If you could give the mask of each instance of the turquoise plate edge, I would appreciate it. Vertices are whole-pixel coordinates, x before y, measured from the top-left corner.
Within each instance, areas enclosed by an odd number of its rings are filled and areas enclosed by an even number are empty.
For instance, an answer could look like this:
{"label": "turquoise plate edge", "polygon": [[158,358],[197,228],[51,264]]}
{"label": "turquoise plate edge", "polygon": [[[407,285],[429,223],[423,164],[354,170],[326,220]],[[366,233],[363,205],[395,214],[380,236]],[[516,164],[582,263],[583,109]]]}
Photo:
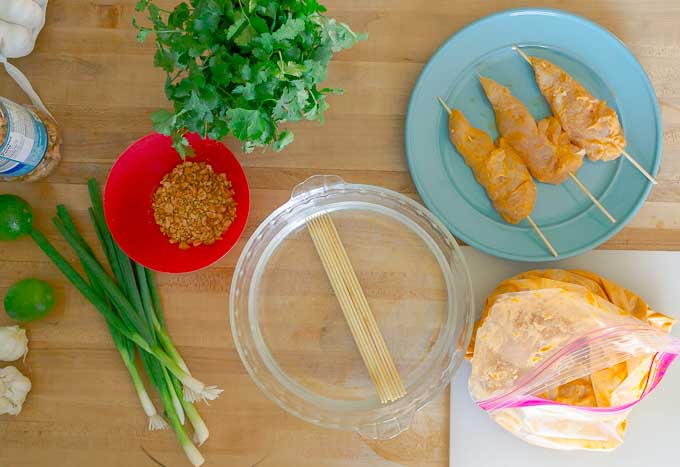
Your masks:
{"label": "turquoise plate edge", "polygon": [[646,88],[645,91],[650,95],[656,123],[656,148],[653,165],[650,174],[655,177],[658,173],[663,149],[663,128],[658,100],[653,86],[640,62],[627,47],[624,42],[611,32],[594,22],[578,15],[557,9],[543,8],[516,8],[502,11],[485,16],[472,22],[455,32],[440,45],[424,66],[414,86],[408,103],[404,133],[407,162],[409,170],[419,195],[425,204],[442,222],[454,235],[475,248],[490,255],[514,261],[529,262],[545,262],[556,261],[579,255],[591,250],[606,242],[623,229],[638,212],[646,200],[653,186],[650,182],[646,183],[645,187],[640,197],[630,211],[604,234],[582,247],[571,251],[567,254],[561,254],[557,258],[547,253],[542,256],[527,257],[502,251],[476,241],[460,230],[443,215],[437,209],[422,187],[422,183],[415,174],[414,157],[409,148],[409,122],[416,97],[416,92],[430,68],[434,65],[447,47],[452,42],[460,35],[484,22],[504,17],[522,14],[561,16],[599,30],[603,32],[620,45],[641,71]]}

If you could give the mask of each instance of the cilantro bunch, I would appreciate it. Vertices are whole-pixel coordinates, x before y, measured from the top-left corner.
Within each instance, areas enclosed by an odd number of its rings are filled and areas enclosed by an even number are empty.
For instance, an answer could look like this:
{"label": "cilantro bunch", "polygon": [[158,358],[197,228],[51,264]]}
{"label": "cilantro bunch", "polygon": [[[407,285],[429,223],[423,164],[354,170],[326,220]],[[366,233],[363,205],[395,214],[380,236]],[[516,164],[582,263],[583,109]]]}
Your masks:
{"label": "cilantro bunch", "polygon": [[339,89],[319,88],[319,84],[326,78],[328,64],[333,54],[347,48],[367,36],[354,33],[347,25],[323,15],[326,9],[315,0],[192,0],[180,3],[171,11],[162,9],[150,0],[138,0],[136,11],[146,13],[152,26],[143,26],[133,19],[141,43],[151,32],[155,34],[157,50],[154,56],[154,65],[166,71],[165,94],[174,105],[174,112],[159,110],[152,114],[153,127],[160,133],[171,136],[174,146],[183,158],[192,151],[184,136],[188,132],[195,132],[217,141],[231,134],[243,142],[243,150],[250,153],[257,147],[273,146],[278,152],[293,141],[294,135],[289,129],[280,129],[280,124],[305,119],[323,121],[324,111],[329,107],[326,98],[329,93],[342,93]]}

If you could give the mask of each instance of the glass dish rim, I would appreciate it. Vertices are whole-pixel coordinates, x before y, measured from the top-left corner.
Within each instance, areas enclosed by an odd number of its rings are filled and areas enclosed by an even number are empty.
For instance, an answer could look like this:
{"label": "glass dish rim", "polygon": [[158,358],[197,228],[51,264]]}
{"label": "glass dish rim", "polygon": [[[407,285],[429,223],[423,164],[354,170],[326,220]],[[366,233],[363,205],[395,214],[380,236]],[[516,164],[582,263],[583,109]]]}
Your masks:
{"label": "glass dish rim", "polygon": [[[367,438],[390,438],[407,429],[415,413],[436,397],[448,383],[463,359],[472,331],[474,308],[470,275],[461,249],[451,234],[436,217],[420,204],[400,193],[373,185],[347,183],[337,176],[314,176],[297,186],[290,199],[264,219],[247,242],[235,268],[230,291],[230,320],[232,335],[238,353],[249,375],[264,394],[287,412],[318,426],[357,431]],[[253,324],[250,318],[250,291],[256,270],[251,263],[258,266],[261,261],[268,261],[263,255],[270,245],[258,245],[264,234],[273,232],[272,236],[279,236],[283,228],[275,226],[286,215],[305,218],[301,213],[315,209],[321,212],[324,203],[334,205],[333,195],[352,195],[371,196],[403,206],[411,217],[429,225],[421,230],[431,238],[432,245],[428,245],[435,257],[439,253],[446,259],[447,269],[437,260],[447,283],[451,282],[459,296],[449,301],[449,312],[442,339],[450,339],[450,345],[443,344],[439,353],[428,356],[429,365],[422,373],[426,382],[416,391],[413,398],[406,397],[394,403],[363,410],[335,410],[327,405],[316,404],[294,392],[268,367],[253,335]],[[369,203],[394,212],[402,217],[407,215],[392,207],[374,202]],[[238,309],[241,303],[247,304],[245,310]],[[438,247],[438,253],[433,250],[433,245]],[[249,265],[248,277],[244,271]],[[249,346],[249,339],[256,344]],[[448,247],[448,252],[440,243]]]}

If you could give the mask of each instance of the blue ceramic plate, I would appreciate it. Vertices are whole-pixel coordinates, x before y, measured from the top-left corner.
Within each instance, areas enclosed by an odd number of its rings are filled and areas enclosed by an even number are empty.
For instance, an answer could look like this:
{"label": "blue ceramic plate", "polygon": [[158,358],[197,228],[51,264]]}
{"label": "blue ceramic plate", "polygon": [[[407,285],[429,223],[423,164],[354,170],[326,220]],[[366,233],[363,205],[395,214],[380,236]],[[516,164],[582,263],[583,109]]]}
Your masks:
{"label": "blue ceramic plate", "polygon": [[[486,194],[449,140],[448,133],[448,116],[437,101],[437,96],[442,96],[450,106],[461,109],[472,125],[488,132],[494,139],[498,136],[493,112],[479,84],[477,73],[491,78],[510,88],[528,107],[537,120],[549,115],[550,110],[536,85],[531,68],[511,47],[516,43],[528,54],[545,58],[565,69],[597,97],[604,100],[618,112],[627,138],[627,149],[650,174],[657,175],[662,147],[662,126],[655,93],[642,67],[621,41],[601,27],[580,17],[555,10],[522,9],[503,12],[486,17],[457,32],[434,55],[425,67],[413,91],[407,113],[405,139],[409,167],[416,186],[426,205],[463,241],[489,254],[517,261],[548,261],[554,259],[526,220],[517,225],[508,224],[495,212]],[[614,225],[595,207],[571,179],[558,186],[537,183],[538,195],[532,217],[552,243],[562,259],[593,249],[617,233],[639,209],[651,189],[651,183],[626,160],[621,157],[614,161],[593,163],[586,161],[578,174],[579,178],[619,221]]]}

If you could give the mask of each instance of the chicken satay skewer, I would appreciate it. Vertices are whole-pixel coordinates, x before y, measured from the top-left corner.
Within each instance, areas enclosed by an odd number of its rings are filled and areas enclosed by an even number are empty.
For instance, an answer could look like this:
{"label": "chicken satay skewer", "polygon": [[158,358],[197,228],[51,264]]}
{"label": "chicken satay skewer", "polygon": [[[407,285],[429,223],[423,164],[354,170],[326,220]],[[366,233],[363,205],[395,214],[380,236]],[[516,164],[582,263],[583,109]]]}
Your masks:
{"label": "chicken satay skewer", "polygon": [[[513,219],[511,223],[518,223],[520,217],[524,217],[529,223],[539,237],[543,242],[553,256],[557,258],[559,256],[557,252],[550,242],[533,220],[530,215],[523,214]],[[526,172],[526,176],[533,187],[533,197],[531,201],[531,209],[533,209],[533,204],[535,201],[536,189],[526,168],[519,159],[519,156],[515,155],[518,163],[522,169]],[[449,115],[451,115],[452,111],[446,103],[441,97],[437,97],[439,101]],[[493,146],[491,139],[487,136],[489,145]],[[502,212],[501,214],[508,222],[510,222],[505,215]],[[490,194],[487,186],[484,186],[488,194]],[[494,204],[494,207],[498,208]],[[476,172],[475,175],[477,177]]]}
{"label": "chicken satay skewer", "polygon": [[[522,157],[530,172],[538,181],[555,185],[562,184],[569,176],[591,201],[613,224],[617,221],[574,174],[581,167],[583,160],[583,151],[567,141],[562,141],[566,137],[556,119],[549,118],[537,124],[526,106],[505,87],[488,78],[480,77],[480,81],[496,115],[496,124],[501,134]],[[555,133],[550,139],[547,133]]]}
{"label": "chicken satay skewer", "polygon": [[[634,157],[629,154],[621,144],[616,144],[615,146],[622,155],[653,184],[657,184],[656,179],[643,168],[637,161]],[[529,56],[522,50],[517,45],[513,45],[512,48],[521,55],[528,64],[535,70],[534,64]]]}

